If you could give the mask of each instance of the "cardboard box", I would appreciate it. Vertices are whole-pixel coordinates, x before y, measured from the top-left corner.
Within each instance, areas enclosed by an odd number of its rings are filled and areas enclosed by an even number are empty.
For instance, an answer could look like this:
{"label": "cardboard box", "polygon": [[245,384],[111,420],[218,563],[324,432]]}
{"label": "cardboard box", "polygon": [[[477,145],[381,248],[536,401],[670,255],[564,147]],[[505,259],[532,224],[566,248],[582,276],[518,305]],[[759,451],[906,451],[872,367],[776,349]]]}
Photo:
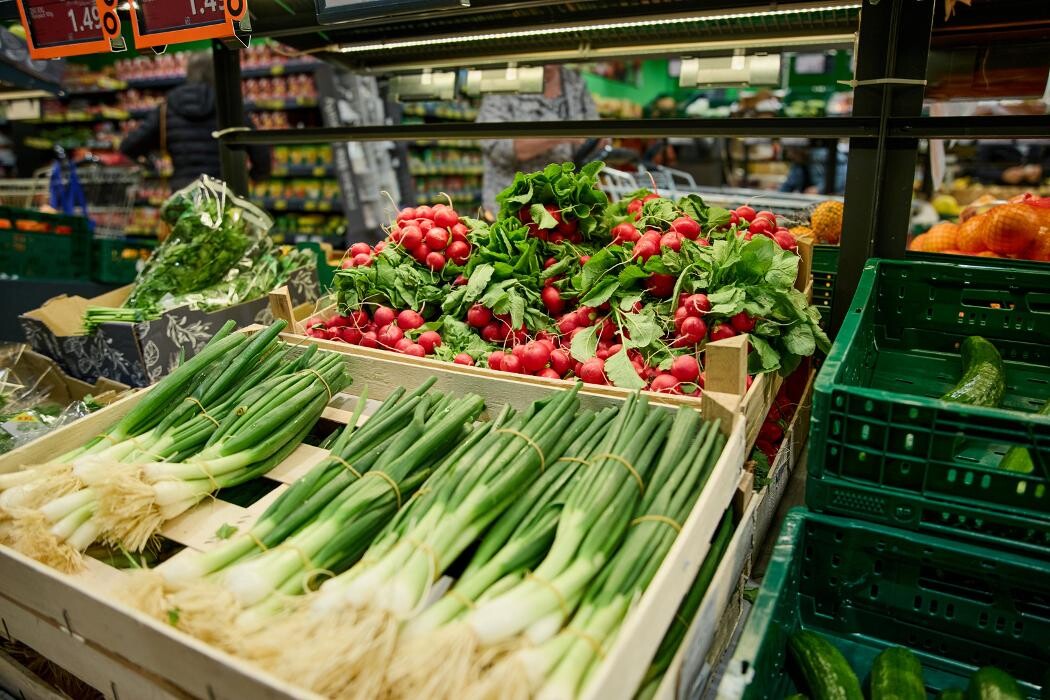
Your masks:
{"label": "cardboard box", "polygon": [[[42,306],[19,317],[27,341],[34,350],[55,359],[70,376],[89,382],[105,377],[139,388],[153,383],[179,363],[181,358],[192,357],[227,320],[234,320],[240,328],[256,323],[268,323],[272,320],[266,296],[214,311],[198,311],[185,307],[169,310],[155,320],[138,323],[104,323],[92,334],[84,333],[82,319],[89,306],[119,307],[129,295],[131,287],[127,286],[91,299],[62,295],[51,299]],[[317,298],[320,289],[315,267],[295,271],[286,283],[293,301],[299,305]]]}

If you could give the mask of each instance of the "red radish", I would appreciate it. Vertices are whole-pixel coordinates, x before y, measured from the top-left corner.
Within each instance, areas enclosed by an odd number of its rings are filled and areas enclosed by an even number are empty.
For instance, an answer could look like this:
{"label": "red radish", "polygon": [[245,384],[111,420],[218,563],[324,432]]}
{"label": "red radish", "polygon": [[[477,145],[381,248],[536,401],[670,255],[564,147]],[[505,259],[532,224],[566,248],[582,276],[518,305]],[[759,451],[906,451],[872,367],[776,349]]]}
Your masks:
{"label": "red radish", "polygon": [[689,296],[686,301],[685,305],[690,315],[701,315],[709,312],[711,308],[711,304],[706,294],[698,293]]}
{"label": "red radish", "polygon": [[468,243],[461,241],[453,241],[447,246],[446,253],[448,258],[458,265],[465,264],[470,254],[470,247]]}
{"label": "red radish", "polygon": [[512,373],[523,373],[523,363],[521,359],[514,355],[504,355],[501,364],[501,370]]}
{"label": "red radish", "polygon": [[735,210],[735,213],[742,219],[746,221],[751,222],[756,218],[756,211],[751,207],[746,205],[742,205]]}
{"label": "red radish", "polygon": [[706,371],[701,371],[699,376],[696,381],[697,385],[701,388],[705,388],[706,378]]}
{"label": "red radish", "polygon": [[755,318],[743,311],[731,317],[730,323],[735,330],[741,333],[749,332],[755,327]]}
{"label": "red radish", "polygon": [[699,235],[701,231],[700,225],[694,220],[687,216],[681,216],[672,221],[670,227],[670,231],[677,233],[686,238],[695,240]]}
{"label": "red radish", "polygon": [[349,252],[352,257],[360,254],[371,255],[372,249],[369,244],[362,242],[357,242],[350,246]]}
{"label": "red radish", "polygon": [[628,213],[634,214],[640,212],[643,206],[643,201],[640,199],[635,199],[630,201],[627,208]]}
{"label": "red radish", "polygon": [[577,238],[579,225],[577,219],[564,218],[556,227],[557,231],[569,237],[572,242],[580,242]]}
{"label": "red radish", "polygon": [[468,309],[466,316],[467,325],[477,328],[482,328],[492,320],[492,315],[490,310],[486,307],[480,304],[475,304]]}
{"label": "red radish", "polygon": [[453,282],[453,286],[463,286],[467,284],[468,280],[464,275],[460,274],[455,279]]}
{"label": "red radish", "polygon": [[354,345],[359,344],[362,338],[363,334],[358,328],[350,327],[344,327],[339,330],[339,334],[343,341]]}
{"label": "red radish", "polygon": [[409,347],[414,344],[410,338],[404,337],[395,343],[394,350],[399,352],[403,352]]}
{"label": "red radish", "polygon": [[487,359],[488,368],[500,371],[505,354],[501,351],[495,351],[490,353]]}
{"label": "red radish", "polygon": [[580,256],[579,257],[579,261],[581,265],[586,265],[589,261],[591,256],[587,255],[582,255]]}
{"label": "red radish", "polygon": [[642,203],[647,202],[656,199],[660,199],[661,197],[659,194],[653,192],[646,194],[642,199]]}
{"label": "red radish", "polygon": [[783,429],[775,422],[770,421],[763,423],[758,434],[758,438],[774,443],[778,442],[782,439],[784,434]]}
{"label": "red radish", "polygon": [[373,320],[378,327],[386,326],[394,322],[396,316],[394,310],[388,307],[382,306],[378,306],[373,314]]}
{"label": "red radish", "polygon": [[556,225],[562,223],[563,219],[562,214],[558,207],[554,204],[544,204],[544,208],[551,217],[555,219]]}
{"label": "red radish", "polygon": [[374,252],[377,254],[383,251],[386,247],[386,241],[379,241],[374,248]]}
{"label": "red radish", "polygon": [[516,344],[512,349],[512,354],[520,359],[524,359],[525,351],[526,349],[524,344]]}
{"label": "red radish", "polygon": [[403,354],[419,357],[423,357],[427,354],[423,346],[417,343],[411,343],[402,350]]}
{"label": "red radish", "polygon": [[680,381],[674,375],[667,373],[661,373],[654,378],[650,384],[649,390],[664,393],[675,393]]}
{"label": "red radish", "polygon": [[389,240],[396,244],[402,241],[403,232],[400,227],[396,227],[389,233]]}
{"label": "red radish", "polygon": [[683,321],[681,329],[682,334],[691,338],[701,339],[706,335],[707,327],[703,319],[696,316],[689,316]]}
{"label": "red radish", "polygon": [[564,302],[556,288],[547,286],[541,292],[541,299],[548,311],[552,315],[561,313],[564,308]]}
{"label": "red radish", "polygon": [[534,373],[545,367],[551,359],[551,352],[543,343],[531,342],[524,346],[523,364],[526,371],[530,373]]}
{"label": "red radish", "polygon": [[400,243],[407,249],[412,250],[419,246],[423,241],[423,233],[419,227],[415,225],[410,225],[403,227],[400,231]]}
{"label": "red radish", "polygon": [[676,330],[681,331],[681,326],[685,319],[692,315],[685,304],[680,304],[674,312],[674,322]]}
{"label": "red radish", "polygon": [[670,371],[673,376],[680,381],[685,382],[694,382],[698,379],[700,372],[699,362],[691,355],[682,355],[674,359],[671,366]]}
{"label": "red radish", "polygon": [[502,330],[504,328],[502,324],[492,321],[487,324],[482,328],[480,333],[483,339],[489,342],[497,342],[502,340],[506,337]]}
{"label": "red radish", "polygon": [[377,333],[374,331],[368,331],[363,334],[360,344],[362,347],[375,348],[379,348],[379,343],[377,337]]}
{"label": "red radish", "polygon": [[399,341],[403,339],[404,335],[402,330],[394,324],[391,324],[381,327],[377,335],[378,342],[382,345],[389,348],[394,348]]}
{"label": "red radish", "polygon": [[426,205],[422,205],[416,208],[416,218],[423,219],[428,219],[432,220],[434,216],[434,211],[431,206]]}
{"label": "red radish", "polygon": [[776,215],[768,210],[764,210],[756,213],[756,218],[764,218],[766,219],[775,226],[776,224]]}
{"label": "red radish", "polygon": [[668,248],[677,252],[681,250],[681,235],[673,231],[665,234],[661,237],[660,243],[661,247]]}
{"label": "red radish", "polygon": [[598,358],[592,358],[584,362],[580,368],[579,373],[580,378],[585,382],[595,384],[606,384],[607,382],[604,371],[604,361]]}
{"label": "red radish", "polygon": [[734,226],[738,224],[740,220],[740,215],[735,211],[730,212],[730,217],[729,221],[728,226]]}
{"label": "red radish", "polygon": [[441,336],[435,331],[425,331],[418,337],[417,342],[423,347],[427,354],[433,353],[435,347],[441,346],[442,342]]}
{"label": "red radish", "polygon": [[420,219],[417,224],[418,227],[423,234],[425,234],[430,230],[436,226],[431,219]]}
{"label": "red radish", "polygon": [[564,335],[568,334],[577,328],[577,318],[574,312],[565,315],[558,321],[557,326],[560,333]]}
{"label": "red radish", "polygon": [[554,265],[559,261],[554,257],[549,257],[544,261],[543,268],[544,270],[548,269]]}
{"label": "red radish", "polygon": [[749,224],[749,232],[753,234],[772,234],[774,226],[765,218],[756,218]]}
{"label": "red radish", "polygon": [[636,258],[640,258],[644,261],[649,259],[651,257],[658,254],[658,244],[655,244],[648,240],[642,239],[634,247],[632,257]]}
{"label": "red radish", "polygon": [[709,240],[705,238],[698,238],[696,241],[697,245],[704,247],[710,246],[711,244]]}
{"label": "red radish", "polygon": [[530,210],[528,206],[523,206],[518,213],[518,218],[524,223],[528,224],[533,222]]}
{"label": "red radish", "polygon": [[404,221],[413,219],[417,218],[417,210],[411,207],[402,208],[397,216],[397,221]]}
{"label": "red radish", "polygon": [[326,328],[338,328],[338,327],[350,325],[351,320],[348,316],[336,315],[327,320],[324,324]]}
{"label": "red radish", "polygon": [[592,307],[582,306],[575,311],[577,322],[577,326],[584,327],[590,326],[597,318],[596,310]]}
{"label": "red radish", "polygon": [[569,370],[571,366],[571,360],[570,355],[565,351],[560,349],[556,349],[550,352],[550,364],[552,369],[560,376],[564,376]]}
{"label": "red radish", "polygon": [[453,210],[447,207],[443,207],[440,209],[435,208],[434,216],[433,219],[436,225],[448,229],[460,222],[457,213]]}
{"label": "red radish", "polygon": [[431,250],[442,250],[446,248],[449,242],[449,234],[447,230],[441,227],[434,227],[425,233],[424,241]]}
{"label": "red radish", "polygon": [[638,241],[641,236],[636,227],[626,221],[615,226],[611,229],[611,233],[614,243],[633,242]]}
{"label": "red radish", "polygon": [[657,273],[651,275],[646,283],[647,290],[653,295],[660,298],[669,298],[673,293],[676,280],[675,276]]}
{"label": "red radish", "polygon": [[641,240],[647,240],[658,247],[663,232],[654,228],[648,228],[641,237]]}
{"label": "red radish", "polygon": [[453,362],[457,364],[472,366],[475,364],[474,360],[472,356],[466,353],[459,353],[454,357]]}
{"label": "red radish", "polygon": [[363,309],[358,309],[351,312],[347,317],[347,324],[359,329],[361,329],[369,323],[369,319],[367,314]]}
{"label": "red radish", "polygon": [[450,228],[451,238],[454,241],[468,242],[467,235],[469,231],[468,227],[461,223],[457,223]]}
{"label": "red radish", "polygon": [[774,235],[774,239],[778,246],[785,250],[796,250],[798,245],[796,239],[789,233],[781,233],[779,232]]}
{"label": "red radish", "polygon": [[545,367],[540,370],[536,373],[536,376],[554,379],[560,379],[561,375],[555,370],[549,367]]}
{"label": "red radish", "polygon": [[732,337],[738,335],[737,331],[733,328],[731,324],[725,323],[718,323],[711,328],[710,335],[711,341],[716,341]]}
{"label": "red radish", "polygon": [[414,249],[411,250],[411,253],[416,260],[421,263],[426,263],[426,258],[430,253],[429,247],[424,243],[422,243]]}
{"label": "red radish", "polygon": [[397,326],[403,330],[410,330],[418,328],[424,325],[425,321],[419,313],[413,310],[406,309],[400,312],[397,316]]}
{"label": "red radish", "polygon": [[372,259],[370,255],[366,254],[360,254],[354,256],[352,262],[353,266],[359,267],[366,266],[370,266]]}
{"label": "red radish", "polygon": [[613,322],[608,318],[604,318],[601,322],[601,325],[599,329],[598,336],[601,341],[610,341],[617,332],[617,328]]}
{"label": "red radish", "polygon": [[443,269],[446,263],[445,257],[440,252],[429,252],[425,258],[426,265],[432,270],[439,270]]}
{"label": "red radish", "polygon": [[354,266],[353,259],[349,258],[343,260],[340,264],[340,269],[348,269]]}

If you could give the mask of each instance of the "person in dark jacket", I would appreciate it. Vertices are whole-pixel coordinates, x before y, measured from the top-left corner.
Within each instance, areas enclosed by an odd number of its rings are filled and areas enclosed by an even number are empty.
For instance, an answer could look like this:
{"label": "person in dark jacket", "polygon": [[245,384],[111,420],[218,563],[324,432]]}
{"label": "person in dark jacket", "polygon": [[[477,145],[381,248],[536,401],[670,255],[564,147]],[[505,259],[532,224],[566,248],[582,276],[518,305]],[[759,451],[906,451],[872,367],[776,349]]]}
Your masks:
{"label": "person in dark jacket", "polygon": [[[170,180],[172,192],[182,188],[204,174],[217,178],[221,177],[218,141],[211,135],[217,129],[213,63],[209,52],[193,53],[187,63],[186,83],[169,91],[163,104],[146,118],[139,128],[125,137],[121,145],[121,152],[133,159],[151,152],[165,150],[170,154],[173,170]],[[271,167],[269,149],[264,147],[251,147],[248,152],[251,163],[251,175],[255,180],[267,176]]]}

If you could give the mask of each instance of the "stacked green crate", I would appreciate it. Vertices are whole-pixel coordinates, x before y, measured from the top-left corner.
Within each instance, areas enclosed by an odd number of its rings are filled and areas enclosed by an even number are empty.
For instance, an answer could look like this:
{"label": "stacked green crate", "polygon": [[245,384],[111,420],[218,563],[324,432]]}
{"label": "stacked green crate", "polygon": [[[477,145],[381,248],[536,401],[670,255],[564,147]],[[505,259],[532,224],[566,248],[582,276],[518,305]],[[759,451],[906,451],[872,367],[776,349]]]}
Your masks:
{"label": "stacked green crate", "polygon": [[0,210],[0,274],[16,278],[83,280],[90,279],[92,268],[92,240],[88,220],[82,217],[45,213],[33,210],[2,206]]}
{"label": "stacked green crate", "polygon": [[812,272],[812,302],[820,311],[822,318],[822,323],[826,325],[830,316],[839,256],[839,245],[815,245],[813,249]]}

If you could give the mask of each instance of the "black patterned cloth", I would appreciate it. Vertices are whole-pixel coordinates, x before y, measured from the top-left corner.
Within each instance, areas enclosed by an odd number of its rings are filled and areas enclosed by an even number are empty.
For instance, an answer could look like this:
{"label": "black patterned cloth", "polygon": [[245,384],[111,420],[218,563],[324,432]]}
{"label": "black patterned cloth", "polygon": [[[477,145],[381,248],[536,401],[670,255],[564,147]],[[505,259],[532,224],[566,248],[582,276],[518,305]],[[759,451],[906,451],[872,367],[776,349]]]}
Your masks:
{"label": "black patterned cloth", "polygon": [[[542,94],[512,95],[488,95],[482,99],[476,122],[523,122],[598,119],[598,113],[594,101],[581,76],[574,71],[562,67],[561,72],[562,94],[555,98],[548,98]],[[528,172],[540,170],[550,163],[571,161],[577,146],[567,141],[544,154],[527,161],[519,161],[515,155],[513,139],[487,139],[481,141],[484,158],[483,201],[486,210],[497,213],[496,195],[513,181],[516,171]]]}

